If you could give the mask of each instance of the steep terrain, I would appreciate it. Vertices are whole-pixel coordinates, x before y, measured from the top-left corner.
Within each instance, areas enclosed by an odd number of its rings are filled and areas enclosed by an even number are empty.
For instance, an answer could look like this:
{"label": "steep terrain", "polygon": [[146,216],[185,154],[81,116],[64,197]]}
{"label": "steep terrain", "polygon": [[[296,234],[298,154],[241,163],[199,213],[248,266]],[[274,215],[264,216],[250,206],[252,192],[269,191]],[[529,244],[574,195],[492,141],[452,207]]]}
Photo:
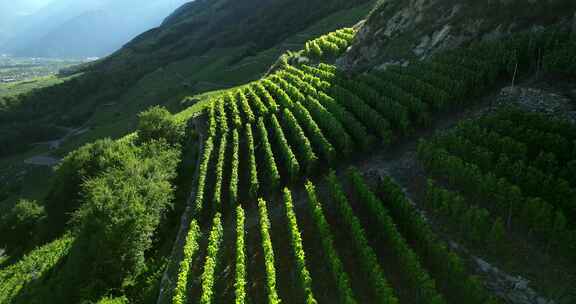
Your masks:
{"label": "steep terrain", "polygon": [[573,27],[576,4],[570,1],[547,1],[463,0],[438,1],[434,0],[386,0],[374,9],[358,34],[358,39],[340,63],[343,68],[354,70],[364,70],[383,65],[403,63],[411,60],[426,58],[444,50],[464,46],[480,41],[496,41],[518,31],[537,31],[547,26],[562,23],[568,27]]}
{"label": "steep terrain", "polygon": [[[259,78],[284,51],[301,48],[306,40],[343,26],[351,26],[364,17],[371,7],[370,1],[337,1],[328,6],[319,1],[291,1],[275,0],[256,5],[258,1],[237,3],[233,1],[196,1],[182,7],[159,28],[143,34],[110,57],[81,69],[72,79],[60,85],[1,100],[0,123],[0,148],[3,176],[12,181],[3,189],[13,189],[30,175],[25,172],[38,171],[34,168],[20,166],[25,159],[49,153],[58,158],[86,143],[105,137],[121,137],[131,132],[136,124],[137,113],[152,105],[163,104],[173,111],[178,111],[189,104],[180,104],[183,97],[239,84],[245,81]],[[84,130],[63,142],[56,151],[49,151],[48,147],[34,143],[58,140],[66,128]],[[264,15],[275,16],[299,13],[300,18],[274,18],[278,26],[269,27],[270,20],[260,20],[257,16]],[[34,193],[35,186],[21,192]],[[15,180],[9,177],[15,175],[20,176]],[[229,24],[247,24],[241,27]],[[253,33],[267,31],[266,35]],[[38,134],[41,136],[30,136],[25,134]]]}
{"label": "steep terrain", "polygon": [[[535,2],[505,1],[379,1],[369,14],[370,3],[348,12],[345,2],[283,1],[219,1],[192,2],[168,17],[162,27],[146,32],[115,54],[85,69],[85,74],[67,83],[69,91],[98,78],[94,92],[105,90],[113,83],[132,92],[136,86],[156,81],[159,72],[183,70],[187,65],[203,67],[185,78],[188,94],[207,91],[207,80],[230,81],[221,89],[185,99],[186,108],[175,115],[158,106],[130,118],[137,126],[125,128],[135,132],[118,140],[100,139],[65,156],[46,195],[37,200],[17,200],[0,219],[0,239],[10,257],[0,258],[0,303],[42,303],[291,303],[570,304],[575,301],[576,225],[576,134],[573,79],[576,75],[576,44],[572,25],[573,5],[568,1]],[[127,101],[111,107],[138,112],[146,103],[131,104]],[[106,126],[126,113],[108,118],[87,112]],[[265,68],[243,70],[275,53]],[[366,23],[356,24],[363,12],[368,14]],[[316,37],[297,37],[317,31]]]}

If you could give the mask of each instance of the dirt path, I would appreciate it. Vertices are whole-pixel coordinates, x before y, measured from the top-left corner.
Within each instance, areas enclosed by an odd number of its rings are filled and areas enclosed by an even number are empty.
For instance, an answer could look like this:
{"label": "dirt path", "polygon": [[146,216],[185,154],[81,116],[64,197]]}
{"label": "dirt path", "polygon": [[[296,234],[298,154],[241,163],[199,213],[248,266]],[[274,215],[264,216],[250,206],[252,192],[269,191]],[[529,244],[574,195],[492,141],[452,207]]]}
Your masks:
{"label": "dirt path", "polygon": [[[44,142],[35,143],[34,145],[48,145],[49,149],[53,150],[57,149],[70,137],[82,134],[88,131],[88,128],[78,127],[80,128],[66,128],[67,132],[65,135],[58,139],[50,141]],[[49,152],[34,156],[23,161],[26,164],[41,166],[48,166],[52,167],[59,164],[62,158],[52,156]]]}
{"label": "dirt path", "polygon": [[[195,170],[192,180],[192,190],[187,200],[185,209],[181,216],[179,229],[173,245],[169,263],[162,277],[159,294],[157,300],[157,304],[170,303],[171,299],[168,297],[173,293],[170,291],[174,289],[178,274],[180,261],[182,260],[183,254],[183,248],[185,244],[185,240],[192,220],[193,210],[193,205],[195,201],[196,191],[195,183],[197,182],[198,175],[204,147],[204,132],[201,131],[198,138],[199,150],[198,156],[194,170]],[[199,130],[204,127],[204,123],[201,118],[192,121],[194,125],[194,129]]]}

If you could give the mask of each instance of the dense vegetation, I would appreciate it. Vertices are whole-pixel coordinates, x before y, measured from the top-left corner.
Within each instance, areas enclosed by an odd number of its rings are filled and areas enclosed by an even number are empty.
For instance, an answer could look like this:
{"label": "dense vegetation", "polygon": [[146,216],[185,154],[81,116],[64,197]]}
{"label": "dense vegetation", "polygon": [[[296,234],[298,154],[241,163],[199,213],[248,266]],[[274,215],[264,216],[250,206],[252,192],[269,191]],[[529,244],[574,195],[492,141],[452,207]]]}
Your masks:
{"label": "dense vegetation", "polygon": [[[8,230],[2,245],[8,245],[9,254],[18,255],[19,250],[31,250],[12,246],[14,242],[31,246],[60,236],[59,241],[31,252],[30,257],[39,265],[47,265],[47,270],[57,266],[58,272],[37,282],[22,287],[27,281],[15,279],[32,275],[27,267],[25,258],[13,266],[2,270],[3,274],[14,277],[15,281],[2,279],[3,298],[7,301],[18,303],[41,303],[43,295],[60,302],[75,302],[80,299],[93,299],[102,296],[102,292],[123,285],[129,290],[142,274],[155,270],[149,253],[159,245],[154,235],[168,228],[167,217],[173,208],[174,188],[172,184],[175,180],[181,152],[182,126],[174,122],[167,111],[157,108],[153,108],[141,115],[140,133],[144,135],[133,141],[122,141],[102,140],[84,147],[68,156],[58,168],[53,190],[45,203],[45,210],[33,202],[21,201],[2,222]],[[22,237],[23,228],[35,236],[25,243],[16,241],[16,237]],[[143,298],[155,295],[142,293]],[[66,259],[59,261],[65,255]]]}
{"label": "dense vegetation", "polygon": [[524,233],[533,235],[550,250],[574,259],[576,234],[573,221],[576,204],[573,145],[576,135],[576,128],[568,123],[550,120],[541,115],[531,114],[515,109],[505,109],[495,115],[481,118],[477,121],[462,123],[452,132],[420,145],[419,156],[432,176],[445,179],[449,185],[458,189],[461,194],[442,191],[430,181],[429,190],[430,202],[434,209],[450,216],[461,218],[470,226],[466,236],[470,241],[479,243],[484,241],[499,240],[504,236],[491,236],[495,231],[502,235],[504,226],[508,228],[521,226]]}
{"label": "dense vegetation", "polygon": [[[167,110],[156,106],[140,114],[136,134],[121,140],[100,140],[70,153],[57,168],[53,187],[43,203],[22,200],[0,219],[0,245],[7,247],[9,256],[27,254],[18,261],[0,262],[0,300],[17,303],[41,303],[46,297],[58,303],[94,302],[103,303],[154,303],[160,291],[165,303],[456,303],[487,304],[498,303],[458,250],[452,247],[391,177],[381,173],[377,179],[365,177],[358,169],[341,170],[344,164],[376,150],[383,151],[433,125],[439,115],[466,108],[501,80],[530,74],[541,67],[550,72],[572,75],[569,35],[552,30],[514,35],[505,41],[476,43],[464,48],[446,51],[421,62],[350,76],[329,63],[348,48],[355,35],[354,29],[343,29],[309,41],[301,52],[291,53],[295,60],[283,60],[263,78],[215,95],[200,117],[188,125],[173,118]],[[576,234],[572,219],[576,213],[575,126],[516,109],[504,109],[494,115],[463,122],[450,131],[419,144],[418,155],[428,177],[424,202],[433,215],[460,222],[458,235],[468,243],[501,253],[512,226],[561,259],[574,259]],[[255,49],[266,45],[271,33],[255,33]],[[165,34],[157,43],[166,43],[176,37]],[[176,236],[181,213],[183,235]],[[312,58],[299,63],[299,56]],[[17,237],[30,236],[24,243]]]}

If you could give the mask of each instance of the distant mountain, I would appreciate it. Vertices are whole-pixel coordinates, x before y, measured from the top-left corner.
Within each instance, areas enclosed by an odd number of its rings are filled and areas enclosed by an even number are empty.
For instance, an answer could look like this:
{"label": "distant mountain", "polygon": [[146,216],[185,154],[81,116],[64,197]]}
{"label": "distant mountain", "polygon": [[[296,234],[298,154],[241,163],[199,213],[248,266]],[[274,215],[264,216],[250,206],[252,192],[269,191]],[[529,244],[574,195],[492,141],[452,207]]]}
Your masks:
{"label": "distant mountain", "polygon": [[[99,57],[107,55],[118,49],[125,43],[140,33],[160,25],[165,17],[188,0],[125,0],[121,1],[101,0],[82,1],[70,0],[53,0],[48,4],[30,15],[10,17],[10,21],[0,22],[0,51],[19,56],[50,57]],[[17,8],[0,7],[3,12],[0,17],[8,11],[12,11],[14,15]]]}
{"label": "distant mountain", "polygon": [[14,33],[17,28],[17,21],[36,12],[53,0],[21,0],[19,1],[0,1],[0,46],[2,46]]}

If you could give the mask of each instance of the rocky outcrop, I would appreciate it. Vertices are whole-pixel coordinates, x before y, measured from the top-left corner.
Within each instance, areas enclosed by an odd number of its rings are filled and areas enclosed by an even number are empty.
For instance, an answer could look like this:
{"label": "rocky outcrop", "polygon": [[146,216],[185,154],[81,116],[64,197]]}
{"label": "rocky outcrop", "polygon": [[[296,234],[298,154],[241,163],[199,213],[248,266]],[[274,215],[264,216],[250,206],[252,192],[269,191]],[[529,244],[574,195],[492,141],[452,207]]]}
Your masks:
{"label": "rocky outcrop", "polygon": [[478,269],[483,275],[488,288],[501,298],[506,300],[507,303],[520,304],[554,304],[555,302],[538,295],[529,285],[530,281],[519,276],[512,276],[502,271],[481,258],[475,257],[473,259]]}
{"label": "rocky outcrop", "polygon": [[549,25],[560,24],[576,32],[576,2],[568,0],[529,1],[523,0],[386,0],[372,12],[365,24],[360,28],[356,41],[344,57],[338,61],[338,65],[344,69],[353,71],[362,70],[426,58],[440,51],[466,45],[473,41],[496,40],[518,31],[538,31]]}
{"label": "rocky outcrop", "polygon": [[[502,89],[497,98],[497,104],[501,105],[512,104],[516,105],[526,110],[534,112],[538,112],[549,116],[556,117],[576,123],[576,109],[569,98],[555,92],[551,92],[537,88],[525,87],[520,86],[516,87],[510,86]],[[571,96],[576,97],[576,90],[572,90]]]}

